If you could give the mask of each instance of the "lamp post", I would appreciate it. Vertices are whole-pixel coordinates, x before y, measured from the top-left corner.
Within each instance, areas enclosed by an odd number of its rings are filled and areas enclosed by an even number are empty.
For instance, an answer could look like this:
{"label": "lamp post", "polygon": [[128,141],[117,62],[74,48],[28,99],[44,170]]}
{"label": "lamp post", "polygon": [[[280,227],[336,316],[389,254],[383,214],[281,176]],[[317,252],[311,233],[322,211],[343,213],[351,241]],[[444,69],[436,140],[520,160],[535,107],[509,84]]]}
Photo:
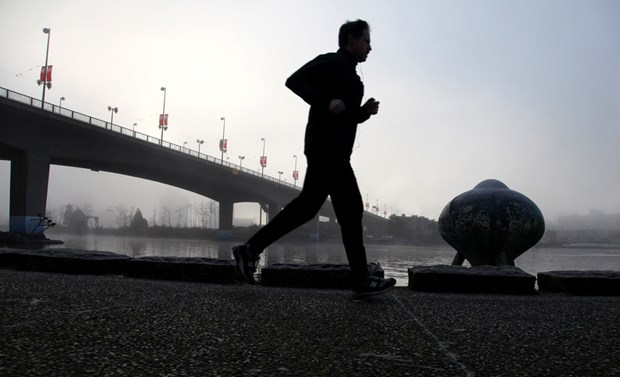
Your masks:
{"label": "lamp post", "polygon": [[63,95],[61,98],[60,96],[59,105],[59,114],[61,113],[62,105],[62,101],[66,100],[65,99],[65,98]]}
{"label": "lamp post", "polygon": [[219,145],[221,153],[221,161],[223,165],[223,156],[227,149],[227,142],[225,138],[225,122],[226,118],[225,117],[221,117],[221,119],[223,122],[223,131],[222,138],[220,141]]}
{"label": "lamp post", "polygon": [[135,137],[135,128],[137,125],[137,123],[133,123],[132,132],[133,130],[133,137]]}
{"label": "lamp post", "polygon": [[45,66],[43,70],[43,80],[39,80],[38,83],[39,85],[43,84],[42,97],[42,103],[41,108],[43,109],[44,108],[45,98],[46,86],[50,88],[51,90],[51,82],[48,81],[48,64],[49,46],[50,42],[51,30],[50,28],[43,28],[43,32],[48,35],[47,36],[47,46],[46,51]]}
{"label": "lamp post", "polygon": [[198,145],[198,154],[200,154],[200,150],[201,146],[204,142],[204,140],[197,139],[196,141]]}
{"label": "lamp post", "polygon": [[267,158],[265,155],[265,145],[266,141],[265,138],[261,138],[261,140],[263,143],[263,152],[260,160],[261,168],[261,176],[264,176],[264,168],[266,167],[267,163]]}
{"label": "lamp post", "polygon": [[114,107],[108,106],[108,109],[111,113],[110,129],[112,129],[113,123],[113,119],[114,113],[117,113],[118,111],[118,107]]}
{"label": "lamp post", "polygon": [[185,141],[184,140],[183,145],[184,150],[186,148],[186,144],[189,142]]}
{"label": "lamp post", "polygon": [[283,171],[278,171],[279,177],[279,181],[281,181],[281,177],[283,173]]}
{"label": "lamp post", "polygon": [[163,145],[163,134],[166,129],[167,131],[167,122],[165,110],[166,98],[167,91],[166,87],[161,87],[161,91],[165,92],[164,93],[163,104],[163,108],[162,113],[160,117],[159,123],[159,127],[161,130],[160,146],[161,145]]}
{"label": "lamp post", "polygon": [[239,158],[239,163],[241,169],[242,167],[242,162],[245,158],[245,156],[238,156]]}
{"label": "lamp post", "polygon": [[297,181],[299,177],[297,167],[297,155],[293,155],[295,162],[293,174],[294,183],[294,187],[296,187],[296,181]]}

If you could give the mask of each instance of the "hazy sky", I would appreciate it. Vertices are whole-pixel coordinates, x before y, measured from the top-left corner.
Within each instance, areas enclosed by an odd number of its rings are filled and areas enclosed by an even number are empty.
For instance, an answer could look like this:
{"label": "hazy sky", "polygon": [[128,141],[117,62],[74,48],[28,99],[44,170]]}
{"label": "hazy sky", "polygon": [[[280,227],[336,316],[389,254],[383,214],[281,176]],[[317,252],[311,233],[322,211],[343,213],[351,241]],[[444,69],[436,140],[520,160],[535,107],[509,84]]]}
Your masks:
{"label": "hazy sky", "polygon": [[[63,107],[108,120],[108,105],[120,108],[113,121],[126,127],[138,124],[136,130],[158,138],[157,118],[164,98],[160,86],[167,86],[166,112],[171,116],[163,139],[196,148],[196,138],[206,140],[200,151],[219,157],[218,142],[225,116],[230,161],[237,163],[239,154],[246,156],[242,166],[258,170],[264,137],[269,164],[264,173],[277,177],[279,169],[290,183],[295,155],[303,155],[303,138],[308,106],[284,86],[285,79],[300,66],[320,53],[337,50],[337,30],[344,21],[362,18],[370,23],[373,52],[357,70],[365,84],[366,96],[381,100],[380,114],[360,126],[352,161],[364,197],[390,212],[438,218],[443,207],[454,197],[488,178],[498,179],[536,202],[548,220],[564,214],[586,214],[592,209],[620,213],[620,2],[615,0],[427,1],[231,1],[57,1],[0,0],[0,86],[39,98],[42,89],[35,83],[45,59],[46,36],[41,28],[51,27],[49,62],[53,67],[53,88],[46,93],[46,100],[55,104],[64,95]],[[79,169],[51,167],[48,207],[69,203],[88,203],[99,212],[118,204],[140,207],[147,214],[162,203],[194,203],[202,198],[185,191],[137,179]],[[9,163],[0,161],[0,224],[8,215]],[[297,163],[303,177],[306,161],[301,157]]]}

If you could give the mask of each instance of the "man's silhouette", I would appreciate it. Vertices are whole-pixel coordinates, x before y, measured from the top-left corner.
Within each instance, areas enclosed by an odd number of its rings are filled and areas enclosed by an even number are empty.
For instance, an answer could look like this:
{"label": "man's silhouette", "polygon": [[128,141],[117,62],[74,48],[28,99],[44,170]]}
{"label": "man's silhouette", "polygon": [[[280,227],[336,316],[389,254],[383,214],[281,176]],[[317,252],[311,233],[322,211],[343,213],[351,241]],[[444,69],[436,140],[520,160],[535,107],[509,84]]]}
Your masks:
{"label": "man's silhouette", "polygon": [[363,213],[363,202],[350,161],[358,124],[365,121],[378,112],[379,102],[372,97],[361,106],[364,89],[363,84],[356,72],[357,63],[364,62],[371,50],[369,27],[366,21],[358,20],[342,24],[339,33],[339,51],[321,55],[304,65],[287,79],[286,86],[311,106],[305,134],[305,153],[308,165],[301,193],[245,244],[232,247],[238,267],[246,282],[255,283],[254,275],[260,254],[265,248],[291,231],[314,218],[329,195],[331,199],[341,230],[343,242],[350,267],[354,293],[354,297],[362,298],[385,292],[395,285],[395,279],[383,279],[369,274],[363,239],[362,217]]}

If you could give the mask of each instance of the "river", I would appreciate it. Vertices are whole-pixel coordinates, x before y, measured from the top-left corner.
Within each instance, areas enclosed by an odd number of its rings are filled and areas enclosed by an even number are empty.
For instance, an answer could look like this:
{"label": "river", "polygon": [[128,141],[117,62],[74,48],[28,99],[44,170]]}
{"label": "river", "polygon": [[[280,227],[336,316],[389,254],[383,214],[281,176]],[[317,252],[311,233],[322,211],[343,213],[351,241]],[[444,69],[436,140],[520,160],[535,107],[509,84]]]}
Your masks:
{"label": "river", "polygon": [[[133,257],[152,256],[201,257],[224,259],[232,259],[231,242],[195,239],[151,238],[128,236],[55,234],[47,236],[53,239],[61,240],[65,244],[48,246],[48,248],[66,248],[99,251],[108,251]],[[515,262],[516,266],[535,276],[538,272],[557,270],[609,270],[620,271],[620,245],[613,245],[602,247],[584,245],[561,248],[535,247],[522,254]],[[387,276],[396,278],[399,286],[408,286],[407,268],[415,266],[445,264],[450,264],[455,252],[450,246],[419,246],[376,244],[366,244],[367,252],[369,262],[380,262]],[[338,243],[284,243],[278,242],[266,250],[259,265],[278,263],[346,263],[344,248]]]}

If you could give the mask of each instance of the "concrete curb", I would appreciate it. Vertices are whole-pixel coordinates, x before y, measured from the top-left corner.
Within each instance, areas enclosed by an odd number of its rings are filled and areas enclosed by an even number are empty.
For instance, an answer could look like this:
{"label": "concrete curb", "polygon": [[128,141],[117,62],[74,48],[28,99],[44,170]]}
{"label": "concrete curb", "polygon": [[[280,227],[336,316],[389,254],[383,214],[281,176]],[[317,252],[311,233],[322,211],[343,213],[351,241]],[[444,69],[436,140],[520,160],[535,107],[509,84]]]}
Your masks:
{"label": "concrete curb", "polygon": [[233,260],[226,260],[203,258],[151,257],[132,258],[109,252],[95,252],[67,249],[39,250],[31,251],[9,249],[0,251],[0,267],[18,270],[75,274],[108,275],[118,275],[138,278],[216,283],[231,283],[235,281],[236,268]]}
{"label": "concrete curb", "polygon": [[602,270],[580,271],[569,271],[554,271],[538,273],[538,286],[541,291],[552,293],[563,293],[572,295],[589,296],[620,296],[620,272],[616,271]]}
{"label": "concrete curb", "polygon": [[[234,260],[223,259],[167,257],[150,257],[132,258],[111,252],[64,249],[36,250],[8,249],[0,249],[0,267],[17,270],[73,274],[116,275],[140,278],[226,284],[235,283],[238,279]],[[518,294],[553,293],[588,296],[620,296],[620,271],[555,271],[538,273],[539,291],[535,290],[536,278],[515,267],[475,266],[471,267],[439,265],[435,266],[417,266],[408,269],[409,279],[409,288],[415,291],[433,292]],[[260,281],[263,285],[271,286],[332,289],[350,289],[349,268],[346,264],[274,264],[262,268]],[[375,272],[383,277],[383,270],[379,268]]]}
{"label": "concrete curb", "polygon": [[450,265],[438,265],[436,266],[419,266],[408,269],[409,279],[409,288],[417,291],[436,292],[465,293],[523,294],[534,294],[536,278],[520,269],[512,266],[479,266],[469,267]]}

